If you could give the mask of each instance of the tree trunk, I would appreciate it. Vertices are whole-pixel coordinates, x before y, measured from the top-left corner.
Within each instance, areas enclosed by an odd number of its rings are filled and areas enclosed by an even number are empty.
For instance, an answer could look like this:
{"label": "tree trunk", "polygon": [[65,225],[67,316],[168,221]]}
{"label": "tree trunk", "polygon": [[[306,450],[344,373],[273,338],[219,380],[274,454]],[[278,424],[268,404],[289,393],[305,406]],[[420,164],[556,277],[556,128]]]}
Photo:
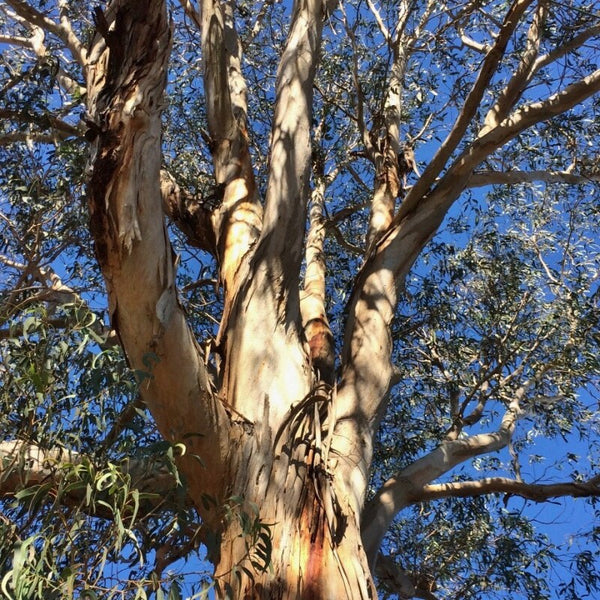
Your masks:
{"label": "tree trunk", "polygon": [[[215,572],[217,589],[222,597],[236,599],[366,599],[377,598],[360,536],[359,519],[351,507],[342,481],[330,467],[336,460],[326,460],[327,439],[323,439],[320,445],[313,437],[315,422],[311,415],[296,419],[285,443],[275,438],[275,458],[263,464],[260,451],[251,452],[247,468],[238,471],[235,489],[242,495],[229,500]],[[313,412],[313,406],[308,403],[306,415]],[[268,469],[268,477],[260,477]]]}
{"label": "tree trunk", "polygon": [[[276,132],[283,139],[292,134],[300,140],[293,151],[283,146],[267,195],[266,225],[251,261],[242,264],[257,232],[251,218],[241,235],[228,234],[227,218],[216,225],[221,236],[241,242],[220,247],[224,271],[227,314],[221,323],[222,359],[220,376],[211,380],[206,368],[206,357],[195,341],[177,297],[174,262],[162,213],[160,119],[170,38],[165,0],[153,0],[148,7],[135,0],[115,0],[105,13],[96,9],[97,29],[87,66],[88,110],[96,135],[88,190],[92,232],[108,291],[111,319],[130,364],[140,378],[140,393],[164,438],[186,449],[177,462],[204,524],[217,535],[211,551],[219,597],[235,599],[249,598],[366,599],[376,597],[360,535],[360,513],[364,500],[370,443],[352,423],[340,423],[336,415],[336,389],[316,377],[309,344],[304,341],[297,283],[303,230],[292,222],[281,225],[281,214],[293,214],[303,224],[310,152],[308,103],[298,117],[286,113],[287,87],[281,87]],[[296,73],[296,60],[286,60],[280,80],[297,80],[297,97],[310,98],[322,18],[322,4],[309,1],[297,10],[288,53],[292,59],[299,44],[314,61],[308,73]],[[215,171],[220,179],[234,191],[245,181],[243,200],[254,206],[254,192],[248,168],[226,176],[221,173],[223,158],[217,153]],[[220,4],[204,2],[205,33],[218,41],[224,20],[218,16]],[[223,70],[218,53],[213,55],[215,73]],[[244,139],[232,126],[242,156]],[[274,194],[280,184],[294,193]],[[230,105],[224,103],[222,120],[232,111]],[[216,95],[229,93],[217,86]]]}

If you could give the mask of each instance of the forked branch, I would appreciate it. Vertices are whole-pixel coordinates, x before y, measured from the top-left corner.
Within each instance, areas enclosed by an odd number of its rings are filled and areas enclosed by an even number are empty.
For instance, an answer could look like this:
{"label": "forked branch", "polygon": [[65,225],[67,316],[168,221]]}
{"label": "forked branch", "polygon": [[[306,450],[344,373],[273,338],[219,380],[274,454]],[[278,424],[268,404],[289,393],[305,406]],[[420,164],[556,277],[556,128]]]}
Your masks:
{"label": "forked branch", "polygon": [[510,443],[520,411],[519,404],[529,384],[524,384],[515,395],[515,398],[508,408],[497,431],[492,433],[479,434],[456,440],[446,441],[425,456],[415,461],[386,482],[363,510],[363,539],[370,561],[375,560],[381,541],[394,517],[407,506],[415,502],[415,493],[419,493],[423,487],[460,464],[476,456],[496,451],[506,447]]}

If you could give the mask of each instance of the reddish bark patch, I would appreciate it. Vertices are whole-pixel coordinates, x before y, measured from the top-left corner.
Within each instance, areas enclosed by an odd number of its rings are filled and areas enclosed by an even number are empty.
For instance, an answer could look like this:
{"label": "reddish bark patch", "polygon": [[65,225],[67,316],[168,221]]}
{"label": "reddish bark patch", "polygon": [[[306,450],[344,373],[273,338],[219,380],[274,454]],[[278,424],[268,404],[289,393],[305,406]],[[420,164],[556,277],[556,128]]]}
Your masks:
{"label": "reddish bark patch", "polygon": [[329,327],[325,320],[321,318],[316,318],[309,321],[305,327],[305,331],[310,349],[310,356],[314,368],[318,370],[321,380],[333,385],[335,370],[333,351],[333,338]]}
{"label": "reddish bark patch", "polygon": [[307,561],[305,574],[306,582],[301,596],[302,600],[322,600],[321,580],[323,576],[325,558],[324,546],[327,542],[325,534],[326,524],[324,512],[312,488],[311,490],[301,516],[301,544],[306,549]]}

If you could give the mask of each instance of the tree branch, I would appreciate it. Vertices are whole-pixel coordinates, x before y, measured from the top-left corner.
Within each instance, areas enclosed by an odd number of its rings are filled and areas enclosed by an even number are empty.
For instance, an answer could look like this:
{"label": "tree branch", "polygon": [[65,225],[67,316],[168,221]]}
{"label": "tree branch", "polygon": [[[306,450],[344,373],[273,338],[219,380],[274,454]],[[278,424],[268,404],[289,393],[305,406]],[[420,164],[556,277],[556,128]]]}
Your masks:
{"label": "tree branch", "polygon": [[583,31],[567,42],[548,53],[537,58],[534,67],[534,72],[538,72],[540,70],[564,56],[571,51],[580,48],[587,40],[600,35],[600,24],[596,24]]}
{"label": "tree branch", "polygon": [[[372,356],[363,360],[369,376],[365,378],[365,388],[360,395],[370,398],[387,390],[385,379],[376,386],[371,385],[377,380],[377,372],[387,377],[391,340],[374,348],[364,342],[366,337],[362,331],[367,322],[370,330],[369,339],[390,340],[382,331],[387,331],[396,301],[396,290],[400,288],[409,269],[421,250],[440,225],[447,211],[467,185],[475,167],[494,151],[530,127],[564,112],[596,93],[600,90],[600,70],[597,71],[544,100],[527,105],[515,111],[499,125],[476,140],[461,154],[429,193],[414,204],[404,202],[396,215],[392,226],[378,243],[376,253],[369,258],[357,280],[350,313],[355,322],[346,336],[344,356],[353,358],[362,354],[360,348],[368,348]],[[380,368],[374,369],[373,356],[381,357]],[[407,195],[413,194],[414,186]]]}
{"label": "tree branch", "polygon": [[390,45],[392,41],[392,37],[383,20],[379,11],[373,1],[374,0],[367,0],[367,5],[374,17],[381,33],[385,41]]}
{"label": "tree branch", "polygon": [[74,59],[83,67],[86,67],[87,54],[85,49],[80,41],[75,34],[66,16],[66,10],[67,3],[63,0],[59,1],[60,17],[60,24],[47,17],[27,3],[22,0],[6,0],[6,2],[15,12],[22,19],[32,25],[40,28],[57,36],[66,45]]}
{"label": "tree branch", "polygon": [[516,137],[531,126],[550,119],[565,112],[600,91],[600,68],[589,75],[561,90],[546,99],[526,105],[515,111],[491,130],[482,133],[456,160],[441,179],[434,190],[430,194],[430,199],[434,197],[443,197],[445,202],[455,199],[465,187],[473,169],[494,151]]}
{"label": "tree branch", "polygon": [[324,247],[325,234],[326,230],[323,217],[323,209],[325,189],[325,180],[322,175],[313,190],[309,218],[309,227],[306,243],[306,267],[304,279],[304,287],[301,297],[300,305],[305,336],[310,349],[310,355],[313,366],[319,374],[319,379],[331,385],[333,384],[335,367],[334,362],[334,340],[329,325],[326,312],[326,288],[325,284],[326,266]]}
{"label": "tree branch", "polygon": [[32,144],[36,143],[40,144],[57,145],[59,141],[66,139],[71,136],[58,132],[54,134],[48,134],[37,132],[12,132],[1,136],[0,137],[0,145],[7,145],[22,142],[28,144]]}
{"label": "tree branch", "polygon": [[[372,436],[382,414],[392,375],[390,360],[392,345],[389,329],[397,301],[397,292],[403,285],[404,279],[414,261],[441,223],[448,209],[464,188],[466,180],[447,193],[440,190],[439,196],[423,201],[424,196],[462,139],[504,54],[507,45],[525,11],[533,0],[515,0],[510,7],[493,45],[483,62],[477,78],[451,131],[418,181],[408,192],[388,231],[373,248],[356,281],[349,305],[342,359],[343,371],[339,394],[345,399],[340,404],[346,408],[338,421],[339,440],[342,454],[347,456],[356,454],[357,468],[356,481],[362,480],[366,490],[369,454],[350,448],[345,440]],[[356,414],[362,415],[361,432],[356,431]]]}
{"label": "tree branch", "polygon": [[324,10],[324,3],[320,0],[295,0],[290,30],[278,69],[268,180],[265,203],[264,227],[260,243],[263,254],[281,265],[272,275],[277,278],[282,277],[284,289],[296,284],[302,256],[301,249],[309,190],[308,183],[310,173],[313,82],[319,58]]}
{"label": "tree branch", "polygon": [[0,35],[0,43],[3,44],[24,47],[29,48],[31,47],[31,43],[29,39],[24,37],[8,35]]}
{"label": "tree branch", "polygon": [[543,29],[547,19],[549,7],[549,0],[539,0],[538,5],[528,32],[525,49],[519,63],[512,76],[485,117],[481,135],[492,129],[505,119],[510,111],[519,99],[534,73],[535,61],[540,47]]}
{"label": "tree branch", "polygon": [[161,170],[160,181],[164,212],[169,218],[186,236],[189,244],[209,252],[215,257],[217,253],[216,238],[212,217],[213,212],[208,202],[204,202],[202,198],[193,196],[183,191],[167,171]]}
{"label": "tree branch", "polygon": [[522,171],[516,170],[507,172],[491,171],[477,171],[469,178],[468,187],[470,188],[481,187],[489,185],[509,185],[525,183],[533,183],[538,182],[571,184],[575,185],[596,182],[600,182],[600,171],[587,174],[579,174],[566,171]]}
{"label": "tree branch", "polygon": [[474,117],[491,80],[497,69],[504,55],[508,43],[519,23],[524,13],[533,0],[513,0],[494,42],[486,56],[476,79],[450,132],[416,183],[407,193],[396,217],[396,222],[413,209],[435,181],[462,140],[469,125]]}
{"label": "tree branch", "polygon": [[[170,45],[170,27],[164,0],[152,0],[144,8],[135,0],[116,0],[107,13],[107,19],[114,19],[108,39],[99,34],[94,38],[90,54],[96,57],[88,71],[88,103],[91,119],[98,124],[99,133],[93,148],[92,167],[88,190],[91,229],[95,244],[97,257],[107,284],[111,322],[123,346],[130,366],[138,373],[140,394],[156,421],[159,430],[166,440],[185,444],[187,452],[178,458],[178,466],[187,478],[190,493],[205,521],[215,524],[219,517],[201,504],[201,494],[210,494],[218,502],[224,491],[222,487],[230,444],[229,438],[230,424],[225,410],[212,393],[202,353],[195,340],[177,296],[174,260],[163,217],[160,181],[161,149],[161,113]],[[198,470],[198,457],[212,468]]]}
{"label": "tree branch", "polygon": [[384,483],[374,497],[364,508],[362,522],[362,536],[370,561],[375,560],[382,539],[396,514],[410,504],[416,501],[414,494],[420,493],[424,486],[470,458],[502,449],[510,443],[520,411],[519,404],[529,384],[525,383],[517,392],[513,401],[508,408],[497,431],[493,433],[478,434],[461,439],[446,441],[424,457],[417,460]]}
{"label": "tree branch", "polygon": [[200,15],[193,5],[189,0],[179,0],[179,4],[183,7],[185,13],[191,20],[195,24],[199,31],[202,31],[202,20]]}
{"label": "tree branch", "polygon": [[231,4],[203,0],[201,20],[202,28],[202,50],[204,66],[204,85],[209,135],[209,147],[212,153],[217,192],[222,196],[219,208],[213,214],[221,276],[225,289],[225,307],[222,329],[226,328],[230,304],[239,284],[238,271],[242,261],[254,246],[261,229],[262,209],[256,193],[256,187],[248,148],[245,85],[241,72],[241,47],[234,25]]}
{"label": "tree branch", "polygon": [[474,481],[462,481],[423,485],[422,490],[415,490],[411,493],[414,502],[427,501],[451,497],[474,497],[494,493],[500,493],[518,496],[537,502],[544,502],[552,498],[567,497],[579,498],[584,497],[600,497],[600,477],[598,475],[585,481],[577,481],[546,484],[528,483],[518,480],[501,477],[488,478]]}
{"label": "tree branch", "polygon": [[[33,24],[16,15],[12,15],[32,31],[32,36],[26,39],[18,37],[18,41],[23,40],[25,41],[17,44],[25,47],[32,48],[36,55],[43,60],[48,57],[48,52],[44,42],[46,32],[43,28]],[[65,72],[63,68],[59,66],[58,71],[56,75],[56,79],[61,87],[69,93],[73,95],[78,95],[82,96],[86,92],[85,87],[82,86],[69,75]]]}
{"label": "tree branch", "polygon": [[[54,133],[54,140],[60,139],[61,140],[71,137],[82,137],[84,132],[79,128],[68,123],[50,114],[34,114],[8,109],[0,109],[0,119],[10,120],[14,122],[27,123],[39,126],[42,129],[51,129]],[[2,137],[12,136],[16,140],[19,135],[23,135],[27,140],[29,136],[42,136],[41,132],[11,132]]]}
{"label": "tree branch", "polygon": [[[318,62],[325,7],[324,0],[296,0],[293,6],[290,29],[278,68],[268,176],[262,232],[248,271],[244,274],[243,291],[233,309],[230,321],[236,328],[227,334],[225,383],[226,396],[244,404],[233,407],[251,421],[264,422],[265,401],[269,404],[271,424],[278,428],[293,403],[306,396],[310,388],[312,373],[307,368],[308,354],[303,342],[298,280],[300,275],[312,153],[311,140],[313,83]],[[261,370],[263,381],[270,380],[268,393],[257,377]],[[242,399],[235,389],[248,390],[249,395]],[[280,357],[285,350],[287,358],[284,364]]]}
{"label": "tree branch", "polygon": [[[0,497],[13,496],[20,491],[42,485],[58,490],[72,468],[83,464],[86,459],[79,453],[66,449],[45,449],[38,445],[19,440],[0,441]],[[168,507],[169,503],[175,504],[174,494],[177,484],[172,474],[165,468],[149,460],[137,460],[131,459],[123,462],[120,466],[121,475],[130,477],[131,487],[148,493],[143,502],[143,513],[147,514]],[[85,486],[79,488],[75,485],[70,485],[70,490],[64,497],[64,501],[69,504],[79,504],[85,500]],[[82,507],[89,515],[112,519],[112,513],[103,511],[101,505],[89,506]]]}
{"label": "tree branch", "polygon": [[345,11],[342,3],[342,10],[344,27],[352,45],[353,50],[352,55],[352,73],[356,96],[356,120],[360,136],[368,158],[373,161],[374,157],[373,153],[374,149],[368,131],[365,118],[364,101],[364,94],[358,73],[358,53],[356,40],[354,30],[349,24]]}

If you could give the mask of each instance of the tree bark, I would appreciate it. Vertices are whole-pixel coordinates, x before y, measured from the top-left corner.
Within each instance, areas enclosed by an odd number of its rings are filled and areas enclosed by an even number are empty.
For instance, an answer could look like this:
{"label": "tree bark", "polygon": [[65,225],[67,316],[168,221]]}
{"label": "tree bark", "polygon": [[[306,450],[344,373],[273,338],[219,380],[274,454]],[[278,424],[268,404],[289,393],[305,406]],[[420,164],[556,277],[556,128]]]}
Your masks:
{"label": "tree bark", "polygon": [[[184,443],[186,450],[179,463],[203,518],[217,526],[219,517],[203,508],[199,501],[204,493],[220,500],[224,485],[223,477],[229,446],[227,442],[229,421],[223,408],[213,395],[201,352],[186,321],[186,316],[177,298],[174,260],[163,218],[160,179],[161,153],[161,113],[170,45],[170,29],[164,1],[156,0],[147,5],[131,0],[118,0],[110,5],[105,14],[96,9],[97,33],[91,47],[87,71],[88,111],[97,133],[92,152],[92,167],[88,190],[91,229],[95,242],[96,255],[106,281],[111,321],[140,384],[140,395],[151,411],[164,438],[174,443]],[[198,457],[213,468],[201,469]]]}
{"label": "tree bark", "polygon": [[[329,447],[325,411],[330,410],[331,396],[324,393],[306,399],[295,413],[290,414],[284,431],[275,433],[265,453],[256,444],[256,437],[246,439],[246,461],[236,469],[233,486],[240,495],[228,501],[234,504],[226,516],[215,573],[218,589],[222,597],[253,599],[364,599],[377,597],[361,540],[359,517],[352,507],[344,480],[335,473],[336,458]],[[258,527],[258,520],[268,527]]]}
{"label": "tree bark", "polygon": [[[187,447],[178,464],[188,483],[188,492],[206,524],[212,527],[218,541],[211,550],[220,598],[375,598],[375,594],[360,536],[360,507],[354,504],[345,478],[336,475],[336,464],[348,458],[330,443],[335,421],[335,392],[330,384],[318,382],[310,366],[310,352],[303,341],[297,280],[308,190],[312,85],[318,57],[324,7],[320,1],[298,2],[280,72],[274,132],[275,146],[272,155],[263,232],[254,251],[246,233],[259,230],[249,225],[239,237],[224,222],[216,223],[218,256],[231,309],[222,322],[224,370],[214,389],[204,366],[204,358],[189,329],[175,289],[174,264],[162,215],[163,203],[160,176],[160,115],[170,34],[163,0],[154,0],[143,10],[135,0],[116,0],[104,14],[96,10],[98,33],[91,48],[88,70],[88,109],[97,130],[89,189],[91,227],[108,291],[111,319],[132,368],[139,374],[141,397],[149,407],[164,438]],[[242,182],[245,192],[234,201],[235,211],[254,198],[252,175],[243,134],[243,99],[233,93],[218,51],[227,27],[219,4],[203,2],[203,38],[208,58],[206,81],[212,136],[228,125],[213,147],[216,180],[225,184],[224,204]],[[306,58],[300,69],[295,58],[297,51]],[[283,214],[287,215],[286,227],[279,226]],[[204,502],[208,494],[215,502]]]}

